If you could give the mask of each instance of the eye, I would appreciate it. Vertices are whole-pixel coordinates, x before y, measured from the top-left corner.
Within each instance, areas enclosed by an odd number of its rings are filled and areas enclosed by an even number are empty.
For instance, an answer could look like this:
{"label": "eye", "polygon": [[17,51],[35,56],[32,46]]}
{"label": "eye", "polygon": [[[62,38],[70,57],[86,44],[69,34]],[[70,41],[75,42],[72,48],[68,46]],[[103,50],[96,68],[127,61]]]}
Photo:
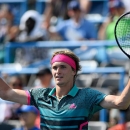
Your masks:
{"label": "eye", "polygon": [[61,64],[61,68],[66,68],[66,66],[62,65]]}
{"label": "eye", "polygon": [[57,67],[55,66],[53,66],[52,69],[57,70]]}

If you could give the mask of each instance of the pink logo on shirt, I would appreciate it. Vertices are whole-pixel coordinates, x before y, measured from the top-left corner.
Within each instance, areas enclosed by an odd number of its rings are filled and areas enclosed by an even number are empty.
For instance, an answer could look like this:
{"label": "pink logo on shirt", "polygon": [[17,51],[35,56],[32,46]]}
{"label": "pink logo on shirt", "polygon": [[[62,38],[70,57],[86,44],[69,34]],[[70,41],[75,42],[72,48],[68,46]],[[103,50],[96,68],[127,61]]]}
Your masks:
{"label": "pink logo on shirt", "polygon": [[75,109],[77,106],[76,107],[75,103],[74,103],[70,105],[69,109]]}

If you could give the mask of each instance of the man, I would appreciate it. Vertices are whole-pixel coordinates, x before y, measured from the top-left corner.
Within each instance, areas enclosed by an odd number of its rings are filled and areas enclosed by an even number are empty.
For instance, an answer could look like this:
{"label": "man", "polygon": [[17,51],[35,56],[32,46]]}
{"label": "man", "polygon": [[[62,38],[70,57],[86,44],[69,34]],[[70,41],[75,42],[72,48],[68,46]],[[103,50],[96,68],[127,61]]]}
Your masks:
{"label": "man", "polygon": [[[72,1],[73,0],[49,0],[46,4],[45,9],[43,13],[44,20],[43,21],[43,28],[47,28],[46,29],[50,26],[52,18],[54,17],[64,19],[62,20],[66,20],[70,18],[67,13],[67,7],[68,3]],[[87,14],[91,6],[91,1],[89,0],[78,0],[81,6],[82,11],[86,14],[86,12]],[[58,11],[61,10],[63,11]]]}
{"label": "man", "polygon": [[15,130],[41,130],[39,128],[35,126],[35,121],[38,114],[38,110],[33,106],[29,106],[23,105],[22,107],[17,110],[17,113],[19,116],[21,124],[21,127],[20,128],[12,129]]}
{"label": "man", "polygon": [[42,68],[40,70],[39,68],[38,74],[37,72],[36,76],[37,77],[35,82],[34,84],[36,85],[36,88],[43,87],[43,88],[54,87],[51,85],[52,75],[51,70],[48,68]]}
{"label": "man", "polygon": [[54,130],[79,130],[88,129],[88,123],[92,115],[103,108],[112,109],[110,108],[125,109],[130,105],[130,80],[123,91],[119,96],[113,95],[106,95],[98,91],[94,90],[90,88],[78,89],[75,84],[76,77],[77,73],[81,68],[80,66],[78,57],[72,52],[68,50],[63,50],[65,51],[58,51],[54,53],[51,59],[51,67],[52,73],[55,83],[55,88],[44,88],[32,89],[29,91],[20,90],[16,89],[11,89],[1,78],[0,81],[0,97],[5,100],[9,100],[15,102],[17,102],[23,104],[33,105],[38,108],[40,112],[41,122],[41,130],[45,129]]}
{"label": "man", "polygon": [[[85,40],[93,40],[97,39],[97,30],[94,24],[91,22],[87,20],[86,19],[83,15],[83,13],[81,9],[80,4],[76,1],[72,0],[74,1],[69,2],[67,8],[67,12],[70,18],[71,19],[60,21],[62,22],[59,22],[57,26],[55,27],[57,28],[50,28],[50,34],[54,35],[55,37],[58,34],[63,40],[67,41],[71,41],[76,40],[76,41]],[[91,30],[93,31],[90,31]]]}

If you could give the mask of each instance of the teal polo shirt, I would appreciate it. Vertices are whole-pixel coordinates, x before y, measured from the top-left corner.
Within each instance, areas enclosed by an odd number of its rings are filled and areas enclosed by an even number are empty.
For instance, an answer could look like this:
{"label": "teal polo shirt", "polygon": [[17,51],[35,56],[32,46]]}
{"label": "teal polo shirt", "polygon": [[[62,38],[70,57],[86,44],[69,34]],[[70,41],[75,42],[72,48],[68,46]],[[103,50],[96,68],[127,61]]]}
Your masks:
{"label": "teal polo shirt", "polygon": [[35,105],[33,106],[37,107],[40,112],[41,122],[40,124],[41,130],[87,130],[88,128],[88,122],[92,115],[96,112],[102,109],[102,108],[99,104],[104,98],[106,95],[96,90],[89,88],[80,89],[78,88],[74,85],[68,94],[63,97],[60,101],[55,97],[56,88],[43,88],[31,89],[29,92],[31,98],[30,99],[30,105]]}

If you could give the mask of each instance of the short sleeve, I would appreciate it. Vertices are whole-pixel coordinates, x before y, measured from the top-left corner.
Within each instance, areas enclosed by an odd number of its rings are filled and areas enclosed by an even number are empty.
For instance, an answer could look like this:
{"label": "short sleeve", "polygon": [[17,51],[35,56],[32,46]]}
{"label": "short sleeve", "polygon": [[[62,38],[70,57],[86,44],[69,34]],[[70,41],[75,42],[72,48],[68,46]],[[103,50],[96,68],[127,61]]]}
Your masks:
{"label": "short sleeve", "polygon": [[56,27],[56,32],[62,36],[64,35],[65,31],[65,24],[66,23],[63,22],[59,23]]}
{"label": "short sleeve", "polygon": [[104,109],[98,104],[102,101],[103,101],[106,96],[107,95],[103,93],[98,91],[98,90],[93,89],[89,89],[88,92],[89,98],[91,103],[90,110],[90,115],[92,115],[98,111],[102,109]]}
{"label": "short sleeve", "polygon": [[41,95],[43,91],[43,88],[37,88],[29,90],[30,96],[30,105],[33,105],[38,108],[37,103],[38,99]]}

